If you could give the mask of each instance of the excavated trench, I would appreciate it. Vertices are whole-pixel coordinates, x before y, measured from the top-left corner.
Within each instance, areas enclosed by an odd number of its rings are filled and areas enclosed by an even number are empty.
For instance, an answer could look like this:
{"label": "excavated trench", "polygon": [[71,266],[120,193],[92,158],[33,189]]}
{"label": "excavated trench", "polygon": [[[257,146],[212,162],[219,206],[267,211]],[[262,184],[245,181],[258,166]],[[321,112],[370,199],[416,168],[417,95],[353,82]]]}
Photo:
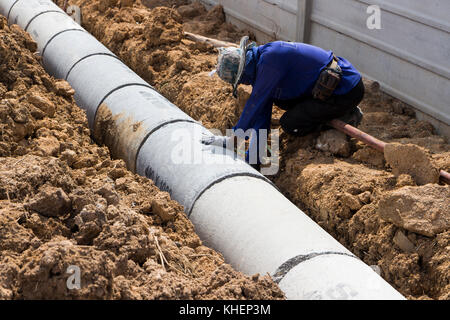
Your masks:
{"label": "excavated trench", "polygon": [[[385,156],[356,141],[347,139],[338,133],[330,131],[319,137],[317,133],[300,139],[281,134],[280,171],[272,180],[285,195],[350,250],[368,264],[378,267],[383,277],[404,295],[414,299],[450,299],[450,202],[450,187],[438,184],[437,169],[450,170],[450,146],[445,138],[435,134],[431,124],[416,119],[413,110],[403,103],[381,92],[377,83],[366,81],[367,93],[361,106],[366,115],[360,129],[390,143]],[[216,7],[208,11],[200,3],[185,1],[72,0],[68,2],[82,7],[83,26],[161,93],[196,120],[201,120],[206,127],[224,130],[235,124],[251,91],[250,87],[240,87],[237,101],[232,98],[231,88],[216,77],[207,76],[216,64],[216,51],[212,46],[188,40],[183,34],[183,30],[227,41],[236,41],[245,33],[226,23],[222,7]],[[272,124],[272,128],[278,128],[282,111],[275,108]],[[321,150],[315,148],[319,141],[326,147]]]}
{"label": "excavated trench", "polygon": [[[36,53],[37,46],[28,34],[15,25],[8,27],[4,17],[0,15],[0,299],[283,299],[283,294],[268,276],[246,276],[232,269],[219,253],[203,245],[183,211],[183,207],[171,199],[167,193],[159,190],[151,180],[136,175],[126,169],[124,161],[111,159],[108,149],[95,144],[91,139],[85,113],[73,102],[74,91],[66,81],[54,79],[45,72]],[[66,284],[69,266],[77,266],[81,272],[81,290],[69,290]]]}

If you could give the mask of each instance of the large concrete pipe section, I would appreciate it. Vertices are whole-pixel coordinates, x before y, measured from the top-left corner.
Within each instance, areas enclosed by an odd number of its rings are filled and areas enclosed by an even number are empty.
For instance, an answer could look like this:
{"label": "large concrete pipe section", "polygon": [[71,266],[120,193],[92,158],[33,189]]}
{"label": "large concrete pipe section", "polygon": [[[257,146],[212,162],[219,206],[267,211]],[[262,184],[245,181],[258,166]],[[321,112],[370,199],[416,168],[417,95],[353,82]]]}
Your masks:
{"label": "large concrete pipe section", "polygon": [[371,269],[329,235],[287,199],[263,176],[245,163],[218,149],[205,148],[199,141],[201,133],[208,131],[163,97],[125,65],[112,53],[74,22],[49,0],[0,0],[0,12],[27,30],[37,42],[46,68],[55,77],[67,79],[76,91],[75,99],[80,106],[86,110],[94,137],[109,146],[114,156],[123,158],[131,169],[154,180],[161,189],[169,191],[174,199],[181,203],[192,220],[197,231],[206,244],[223,253],[227,261],[236,268],[248,274],[271,274],[289,299],[405,299]]}

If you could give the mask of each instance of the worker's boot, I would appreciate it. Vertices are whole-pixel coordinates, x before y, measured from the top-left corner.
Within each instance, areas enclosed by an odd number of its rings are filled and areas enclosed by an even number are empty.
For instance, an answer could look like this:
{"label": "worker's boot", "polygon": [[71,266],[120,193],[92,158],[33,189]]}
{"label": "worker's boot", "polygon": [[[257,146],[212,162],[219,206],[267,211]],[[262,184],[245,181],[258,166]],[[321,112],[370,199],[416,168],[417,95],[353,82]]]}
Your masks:
{"label": "worker's boot", "polygon": [[363,118],[363,114],[362,110],[358,107],[355,107],[355,108],[339,119],[340,120],[346,123],[355,127],[358,127],[360,124]]}

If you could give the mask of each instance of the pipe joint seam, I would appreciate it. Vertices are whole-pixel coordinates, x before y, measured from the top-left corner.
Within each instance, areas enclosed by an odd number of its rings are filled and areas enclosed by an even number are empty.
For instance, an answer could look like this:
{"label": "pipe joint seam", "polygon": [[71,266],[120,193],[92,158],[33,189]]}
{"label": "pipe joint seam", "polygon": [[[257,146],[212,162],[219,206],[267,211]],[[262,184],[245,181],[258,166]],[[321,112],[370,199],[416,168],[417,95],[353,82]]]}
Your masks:
{"label": "pipe joint seam", "polygon": [[272,276],[275,283],[279,284],[285,277],[290,271],[300,264],[304,262],[315,258],[320,256],[331,255],[349,256],[350,258],[359,259],[354,255],[342,252],[327,251],[329,252],[312,253],[305,255],[299,255],[292,258],[288,260],[279,267]]}
{"label": "pipe joint seam", "polygon": [[127,84],[119,85],[119,86],[109,91],[101,100],[97,106],[94,115],[94,122],[97,117],[97,113],[99,108],[102,104],[110,95],[119,90],[130,86],[137,86],[146,87],[151,89],[154,90],[154,89],[151,85],[147,84],[137,83],[129,83]]}
{"label": "pipe joint seam", "polygon": [[148,133],[144,138],[140,144],[138,148],[136,153],[136,157],[134,165],[134,168],[137,168],[138,157],[141,150],[144,145],[151,135],[157,131],[171,124],[183,122],[189,123],[193,123],[198,124],[198,121],[193,120],[177,119],[175,120],[173,120],[165,122],[159,125]]}
{"label": "pipe joint seam", "polygon": [[56,38],[57,37],[64,33],[71,31],[86,32],[86,33],[88,32],[82,29],[78,29],[74,28],[72,29],[67,29],[59,32],[52,36],[47,42],[44,46],[42,51],[41,55],[44,59],[45,51],[50,42]]}
{"label": "pipe joint seam", "polygon": [[81,58],[78,60],[71,66],[64,79],[67,80],[71,72],[76,66],[79,63],[91,57],[102,55],[105,56],[109,56],[114,58],[120,61],[120,59],[115,55],[111,53],[97,52],[99,53],[93,53]]}
{"label": "pipe joint seam", "polygon": [[10,14],[11,12],[14,7],[20,0],[16,0],[9,9],[7,16],[6,15],[7,21],[9,21]]}
{"label": "pipe joint seam", "polygon": [[244,172],[240,173],[236,173],[228,174],[220,178],[215,180],[208,185],[202,190],[200,192],[194,199],[192,204],[187,213],[186,213],[188,217],[190,217],[192,213],[192,211],[196,203],[204,193],[217,184],[218,184],[228,179],[230,179],[236,177],[249,177],[258,179],[263,181],[269,184],[273,187],[278,191],[278,188],[268,179],[262,175],[256,174],[249,172]]}
{"label": "pipe joint seam", "polygon": [[48,10],[39,13],[30,19],[28,23],[26,25],[24,29],[26,31],[28,31],[28,28],[30,25],[34,20],[36,18],[42,15],[49,13],[56,13],[66,15],[64,12],[57,10]]}

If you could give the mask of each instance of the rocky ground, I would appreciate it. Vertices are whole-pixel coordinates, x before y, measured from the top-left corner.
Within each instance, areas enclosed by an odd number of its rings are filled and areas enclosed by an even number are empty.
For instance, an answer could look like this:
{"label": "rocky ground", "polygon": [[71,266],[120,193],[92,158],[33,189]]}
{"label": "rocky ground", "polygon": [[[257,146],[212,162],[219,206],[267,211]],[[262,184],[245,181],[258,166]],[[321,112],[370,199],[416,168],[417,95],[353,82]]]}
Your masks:
{"label": "rocky ground", "polygon": [[[15,25],[8,27],[5,18],[0,16],[0,299],[280,299],[284,296],[268,276],[247,277],[228,266],[221,255],[202,244],[180,205],[155,186],[153,182],[128,172],[123,161],[111,159],[107,148],[96,145],[91,139],[85,114],[73,101],[74,92],[67,82],[54,79],[45,73],[35,52],[37,47],[28,35]],[[81,270],[81,290],[69,290],[66,283],[71,265]]]}
{"label": "rocky ground", "polygon": [[[366,114],[360,129],[390,143],[384,155],[354,140],[349,139],[335,131],[299,138],[289,137],[281,131],[280,173],[272,179],[283,193],[344,245],[370,265],[380,266],[382,276],[407,297],[417,299],[450,299],[450,187],[438,184],[437,169],[450,170],[450,146],[445,138],[435,134],[432,124],[416,119],[412,108],[380,91],[377,83],[366,81],[367,93],[361,107]],[[84,27],[106,45],[141,76],[152,84],[164,95],[192,117],[203,122],[206,127],[224,130],[235,124],[251,91],[250,87],[240,86],[238,100],[232,99],[231,88],[216,77],[211,78],[207,74],[216,66],[216,48],[189,40],[183,34],[183,30],[214,37],[221,40],[236,41],[244,34],[225,22],[222,7],[215,7],[209,12],[200,4],[187,1],[163,1],[71,0],[71,4],[82,6]],[[282,111],[275,108],[272,128],[278,128]]]}

